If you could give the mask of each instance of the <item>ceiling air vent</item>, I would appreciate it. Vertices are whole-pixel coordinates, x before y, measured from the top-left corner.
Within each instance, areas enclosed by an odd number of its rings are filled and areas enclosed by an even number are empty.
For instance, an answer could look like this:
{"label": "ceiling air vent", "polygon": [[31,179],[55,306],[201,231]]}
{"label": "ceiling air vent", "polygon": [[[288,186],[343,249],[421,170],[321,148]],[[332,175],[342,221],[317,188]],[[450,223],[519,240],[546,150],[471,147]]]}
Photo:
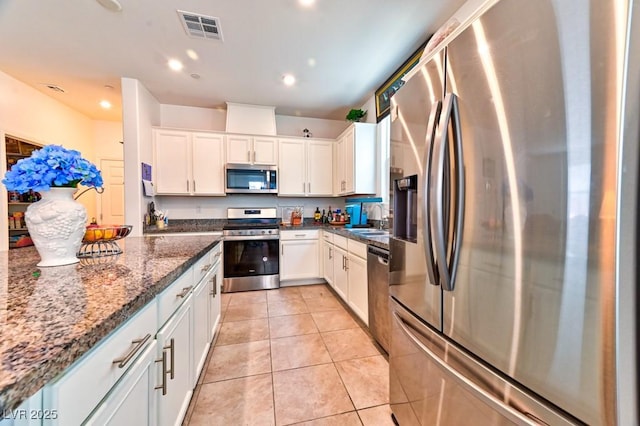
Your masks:
{"label": "ceiling air vent", "polygon": [[220,27],[220,23],[218,18],[177,10],[187,35],[194,38],[202,38],[222,41],[222,32]]}
{"label": "ceiling air vent", "polygon": [[62,88],[54,84],[46,83],[41,83],[42,85],[51,90],[60,93],[65,93],[65,90]]}

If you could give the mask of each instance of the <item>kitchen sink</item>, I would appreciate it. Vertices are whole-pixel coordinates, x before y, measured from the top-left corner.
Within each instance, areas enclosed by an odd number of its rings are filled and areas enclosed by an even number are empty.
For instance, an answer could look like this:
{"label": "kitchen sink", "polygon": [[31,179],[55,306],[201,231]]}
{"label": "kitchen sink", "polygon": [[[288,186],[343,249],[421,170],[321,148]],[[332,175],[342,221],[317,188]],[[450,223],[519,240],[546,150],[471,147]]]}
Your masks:
{"label": "kitchen sink", "polygon": [[350,229],[350,232],[352,232],[359,235],[368,236],[385,236],[389,235],[388,231],[381,230],[375,229]]}

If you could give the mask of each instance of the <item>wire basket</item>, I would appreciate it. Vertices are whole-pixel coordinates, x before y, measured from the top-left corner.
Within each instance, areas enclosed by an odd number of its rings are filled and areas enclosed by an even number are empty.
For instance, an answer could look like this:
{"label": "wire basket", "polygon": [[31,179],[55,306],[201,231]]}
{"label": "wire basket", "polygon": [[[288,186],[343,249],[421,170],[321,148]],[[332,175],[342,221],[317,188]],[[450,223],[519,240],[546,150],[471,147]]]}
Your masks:
{"label": "wire basket", "polygon": [[[81,259],[97,259],[104,258],[121,254],[122,250],[115,241],[126,237],[131,231],[133,226],[127,225],[118,226],[87,227],[82,244],[76,256]],[[109,263],[107,261],[99,263]]]}

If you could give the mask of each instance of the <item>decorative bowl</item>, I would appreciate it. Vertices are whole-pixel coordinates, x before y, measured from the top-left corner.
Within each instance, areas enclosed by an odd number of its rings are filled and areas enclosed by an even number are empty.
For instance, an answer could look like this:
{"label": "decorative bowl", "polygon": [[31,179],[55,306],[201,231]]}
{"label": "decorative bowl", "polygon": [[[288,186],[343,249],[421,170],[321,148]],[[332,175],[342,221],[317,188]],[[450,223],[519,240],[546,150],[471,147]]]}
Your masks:
{"label": "decorative bowl", "polygon": [[87,227],[83,240],[84,244],[90,243],[112,241],[124,238],[132,231],[132,225],[108,225],[104,226],[93,227],[91,226]]}

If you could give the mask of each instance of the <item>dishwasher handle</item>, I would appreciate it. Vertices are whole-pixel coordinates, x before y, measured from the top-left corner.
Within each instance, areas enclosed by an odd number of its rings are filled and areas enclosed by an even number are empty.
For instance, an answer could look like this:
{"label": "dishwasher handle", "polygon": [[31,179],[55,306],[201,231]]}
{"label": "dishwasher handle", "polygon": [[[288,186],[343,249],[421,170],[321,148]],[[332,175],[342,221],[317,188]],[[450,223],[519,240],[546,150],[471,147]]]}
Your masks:
{"label": "dishwasher handle", "polygon": [[370,245],[368,247],[368,254],[371,255],[376,256],[380,259],[384,260],[386,265],[387,263],[388,265],[389,256],[390,258],[389,251],[382,248]]}

